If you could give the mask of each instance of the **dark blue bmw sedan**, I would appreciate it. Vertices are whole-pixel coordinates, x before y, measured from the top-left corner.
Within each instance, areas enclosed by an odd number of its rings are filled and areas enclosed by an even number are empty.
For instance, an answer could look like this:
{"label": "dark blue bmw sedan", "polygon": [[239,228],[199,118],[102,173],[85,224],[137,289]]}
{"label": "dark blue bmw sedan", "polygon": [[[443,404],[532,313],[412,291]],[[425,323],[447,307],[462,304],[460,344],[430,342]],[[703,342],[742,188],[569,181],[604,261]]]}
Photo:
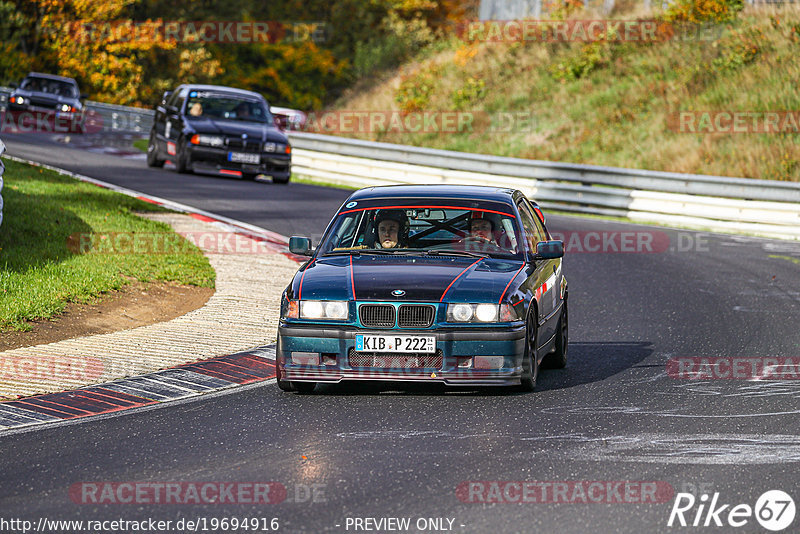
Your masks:
{"label": "dark blue bmw sedan", "polygon": [[307,237],[291,237],[290,251],[311,258],[301,266],[282,296],[277,352],[277,383],[283,391],[311,392],[317,383],[362,380],[441,382],[448,385],[517,386],[529,391],[534,389],[540,366],[565,367],[568,340],[567,283],[562,271],[563,242],[550,239],[541,210],[518,190],[489,187],[430,185],[371,187],[354,192],[340,207],[315,250]]}

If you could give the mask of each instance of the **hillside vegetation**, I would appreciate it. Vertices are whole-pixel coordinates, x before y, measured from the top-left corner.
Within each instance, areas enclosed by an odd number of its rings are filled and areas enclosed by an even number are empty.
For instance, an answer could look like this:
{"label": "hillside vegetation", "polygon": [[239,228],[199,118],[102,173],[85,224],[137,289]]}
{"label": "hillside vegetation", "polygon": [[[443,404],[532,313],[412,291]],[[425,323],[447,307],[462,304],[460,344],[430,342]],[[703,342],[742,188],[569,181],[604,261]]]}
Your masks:
{"label": "hillside vegetation", "polygon": [[[592,42],[487,42],[454,35],[436,40],[395,71],[360,82],[333,105],[336,110],[394,110],[405,113],[451,110],[486,112],[490,115],[506,112],[529,113],[531,121],[498,133],[475,127],[474,131],[423,133],[355,129],[342,134],[382,141],[505,156],[670,171],[800,181],[800,90],[800,8],[742,8],[741,2],[717,0],[684,0],[663,13],[655,13],[660,38],[646,42],[623,42],[613,38]],[[713,120],[721,112],[756,112],[755,119],[763,119],[761,113],[779,112],[779,133],[742,133],[714,132]],[[710,112],[712,128],[699,117],[693,124],[702,128],[694,133],[681,133],[677,113],[688,111]],[[619,12],[611,16],[618,19],[653,18],[653,13]],[[600,19],[597,14],[574,12],[564,18]],[[752,118],[745,117],[737,130],[751,131]]]}

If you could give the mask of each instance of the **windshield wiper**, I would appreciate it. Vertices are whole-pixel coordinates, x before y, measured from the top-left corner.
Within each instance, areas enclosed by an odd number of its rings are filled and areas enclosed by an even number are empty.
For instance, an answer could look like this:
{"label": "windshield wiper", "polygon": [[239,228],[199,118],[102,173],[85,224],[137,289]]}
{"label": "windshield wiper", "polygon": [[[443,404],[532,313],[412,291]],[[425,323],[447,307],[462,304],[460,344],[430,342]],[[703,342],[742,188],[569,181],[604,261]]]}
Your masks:
{"label": "windshield wiper", "polygon": [[406,252],[406,249],[351,249],[353,250],[334,251],[324,254],[324,256],[339,255],[355,255],[366,254],[387,255],[391,255],[395,254],[399,252]]}
{"label": "windshield wiper", "polygon": [[473,252],[456,250],[430,250],[425,253],[428,255],[448,255],[463,256],[481,258],[485,258],[490,257],[485,254],[481,254]]}

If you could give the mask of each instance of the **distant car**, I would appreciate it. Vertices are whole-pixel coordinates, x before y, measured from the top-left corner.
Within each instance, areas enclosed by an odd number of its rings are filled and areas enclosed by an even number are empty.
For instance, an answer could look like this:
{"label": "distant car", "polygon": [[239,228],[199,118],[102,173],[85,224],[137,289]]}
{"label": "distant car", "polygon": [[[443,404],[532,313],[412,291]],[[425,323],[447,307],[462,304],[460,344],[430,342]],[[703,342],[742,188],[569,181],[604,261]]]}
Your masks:
{"label": "distant car", "polygon": [[77,82],[71,78],[41,73],[31,72],[23,80],[18,87],[13,90],[8,99],[8,110],[13,111],[53,111],[68,114],[81,112],[83,108],[82,97]]}
{"label": "distant car", "polygon": [[568,338],[567,283],[562,270],[563,242],[550,239],[540,208],[517,190],[490,187],[429,185],[372,187],[353,192],[334,217],[315,251],[307,237],[291,237],[290,252],[309,257],[282,294],[277,347],[277,386],[286,391],[310,392],[317,383],[356,380],[419,381],[462,386],[516,385],[533,390],[541,363],[554,368],[566,366]]}
{"label": "distant car", "polygon": [[271,106],[270,110],[280,128],[284,130],[301,130],[305,128],[307,118],[307,114],[301,111],[282,107]]}
{"label": "distant car", "polygon": [[164,94],[161,104],[157,106],[153,126],[150,133],[147,154],[147,164],[152,167],[162,167],[166,160],[172,160],[180,173],[191,172],[253,179],[260,174],[271,176],[274,183],[287,183],[291,175],[291,147],[287,137],[277,126],[265,99],[258,93],[229,87],[209,85],[181,85],[174,91],[169,91]]}

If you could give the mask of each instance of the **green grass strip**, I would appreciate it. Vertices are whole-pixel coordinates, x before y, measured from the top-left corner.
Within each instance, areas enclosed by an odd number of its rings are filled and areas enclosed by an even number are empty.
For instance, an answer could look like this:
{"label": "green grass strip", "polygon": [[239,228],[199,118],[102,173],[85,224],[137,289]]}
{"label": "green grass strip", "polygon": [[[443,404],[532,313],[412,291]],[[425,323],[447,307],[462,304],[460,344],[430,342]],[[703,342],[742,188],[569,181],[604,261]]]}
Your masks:
{"label": "green grass strip", "polygon": [[[133,212],[168,211],[155,205],[64,176],[52,171],[6,160],[5,186],[2,192],[5,201],[3,222],[0,228],[0,331],[31,329],[27,321],[50,318],[60,313],[68,302],[88,303],[106,292],[118,289],[134,280],[145,282],[168,281],[189,285],[214,287],[215,274],[206,257],[193,245],[177,235],[168,225],[138,217]],[[81,253],[74,244],[82,236],[106,233],[125,232],[164,233],[183,244],[161,254],[118,254],[96,249]]]}

